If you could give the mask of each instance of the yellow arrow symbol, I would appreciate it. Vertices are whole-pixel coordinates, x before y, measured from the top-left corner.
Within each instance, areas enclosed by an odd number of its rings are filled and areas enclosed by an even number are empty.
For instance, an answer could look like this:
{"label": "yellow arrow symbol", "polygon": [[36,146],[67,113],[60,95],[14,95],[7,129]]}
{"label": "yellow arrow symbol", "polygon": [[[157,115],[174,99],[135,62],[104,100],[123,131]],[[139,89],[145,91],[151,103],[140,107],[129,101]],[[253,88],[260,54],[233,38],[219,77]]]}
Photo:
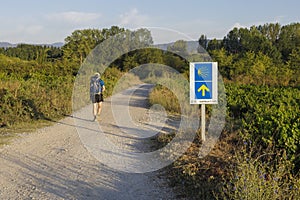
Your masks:
{"label": "yellow arrow symbol", "polygon": [[202,85],[200,85],[202,86],[198,88],[198,92],[201,92],[202,90],[202,96],[205,96],[205,91],[209,92],[210,91],[208,87],[204,84]]}

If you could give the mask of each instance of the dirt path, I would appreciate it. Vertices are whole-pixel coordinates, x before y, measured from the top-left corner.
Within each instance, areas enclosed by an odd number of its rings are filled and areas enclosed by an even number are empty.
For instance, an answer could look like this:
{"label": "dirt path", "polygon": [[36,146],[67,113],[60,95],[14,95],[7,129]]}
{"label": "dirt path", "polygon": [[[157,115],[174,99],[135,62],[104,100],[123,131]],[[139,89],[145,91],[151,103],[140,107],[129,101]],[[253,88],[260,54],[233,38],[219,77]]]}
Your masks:
{"label": "dirt path", "polygon": [[[136,139],[137,132],[129,127],[125,127],[127,131],[121,130],[114,118],[110,103],[111,99],[107,99],[104,105],[103,112],[103,116],[99,123],[89,121],[92,117],[88,115],[86,119],[79,118],[78,116],[68,117],[58,122],[53,126],[44,128],[30,134],[23,135],[11,144],[4,147],[0,148],[0,199],[175,199],[171,190],[161,176],[160,172],[138,173],[128,173],[116,170],[98,161],[88,150],[81,140],[77,131],[86,126],[84,130],[91,130],[93,126],[100,126],[108,136],[113,143],[128,151],[135,151],[139,152],[150,151],[149,143]],[[147,85],[141,85],[132,95],[129,91],[130,97],[129,108],[126,104],[122,107],[128,109],[136,126],[139,126],[149,119],[149,111],[147,108],[147,95],[151,86]],[[107,158],[112,154],[106,153]],[[88,106],[88,113],[91,113]],[[78,124],[81,120],[83,124]],[[176,126],[166,128],[176,128]]]}

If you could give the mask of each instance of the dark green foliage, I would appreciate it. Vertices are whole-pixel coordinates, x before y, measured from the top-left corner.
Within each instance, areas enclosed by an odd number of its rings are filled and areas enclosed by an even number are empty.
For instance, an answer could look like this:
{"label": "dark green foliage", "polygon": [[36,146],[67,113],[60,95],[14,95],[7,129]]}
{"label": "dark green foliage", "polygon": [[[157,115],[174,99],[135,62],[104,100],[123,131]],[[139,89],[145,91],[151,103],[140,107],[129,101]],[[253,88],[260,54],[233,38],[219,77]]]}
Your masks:
{"label": "dark green foliage", "polygon": [[238,54],[243,55],[241,54],[249,51],[252,51],[256,53],[261,52],[277,60],[280,59],[280,53],[277,48],[276,43],[280,36],[278,35],[279,31],[279,24],[266,24],[263,26],[252,26],[250,29],[246,28],[235,28],[228,33],[223,40],[223,46],[220,46],[225,48],[228,53]]}
{"label": "dark green foliage", "polygon": [[264,146],[265,148],[273,146],[279,149],[285,149],[290,157],[294,159],[297,157],[297,152],[299,152],[300,140],[300,91],[298,88],[280,87],[272,87],[248,85],[236,85],[232,84],[230,85],[226,85],[228,110],[229,114],[232,118],[241,120],[242,122],[241,133],[249,136],[251,140],[255,142],[256,144]]}
{"label": "dark green foliage", "polygon": [[292,53],[293,49],[296,49],[300,47],[300,23],[293,23],[289,25],[287,25],[282,27],[280,33],[278,40],[276,44],[277,47],[281,53],[284,61],[287,61],[290,54]]}
{"label": "dark green foliage", "polygon": [[208,40],[206,36],[205,35],[201,35],[198,41],[200,46],[205,49],[207,49],[208,44]]}
{"label": "dark green foliage", "polygon": [[[257,26],[253,26],[249,28],[234,28],[226,35],[222,41],[219,41],[215,39],[208,41],[207,50],[211,55],[213,60],[219,62],[220,71],[223,77],[236,82],[250,83],[257,82],[252,77],[263,77],[264,81],[260,81],[259,84],[276,85],[291,85],[296,86],[300,84],[299,77],[299,67],[298,62],[299,58],[300,38],[300,23],[294,23],[287,25],[281,27],[279,23],[274,24],[270,24],[266,24]],[[203,44],[205,36],[201,36],[199,40],[199,44]],[[265,63],[266,59],[270,60]],[[260,62],[259,66],[256,64]],[[268,75],[267,73],[271,71]]]}
{"label": "dark green foliage", "polygon": [[57,47],[47,46],[34,45],[24,44],[20,44],[16,46],[18,47],[1,48],[0,53],[10,57],[17,57],[23,60],[31,61],[32,60],[36,61],[39,63],[51,62],[62,59],[62,51],[61,49]]}
{"label": "dark green foliage", "polygon": [[[129,71],[129,70],[144,64],[154,63],[159,64],[163,64],[171,67],[179,72],[184,72],[189,69],[188,68],[188,62],[180,56],[174,53],[155,48],[143,48],[145,49],[140,49],[130,52],[127,54],[125,54],[111,64],[111,66],[118,66],[119,69],[123,71]],[[148,76],[147,72],[142,78],[144,78]]]}
{"label": "dark green foliage", "polygon": [[222,48],[222,41],[215,39],[214,39],[210,41],[209,42],[207,46],[207,51],[210,52],[214,50],[217,50]]}
{"label": "dark green foliage", "polygon": [[17,58],[10,58],[2,55],[0,58],[1,71],[0,72],[0,95],[0,102],[1,106],[0,113],[0,126],[11,126],[23,122],[31,122],[32,120],[45,119],[54,119],[71,112],[71,98],[73,82],[74,78],[72,74],[66,74],[66,71],[61,71],[59,65],[55,65],[47,64],[41,65],[33,61],[24,61]]}

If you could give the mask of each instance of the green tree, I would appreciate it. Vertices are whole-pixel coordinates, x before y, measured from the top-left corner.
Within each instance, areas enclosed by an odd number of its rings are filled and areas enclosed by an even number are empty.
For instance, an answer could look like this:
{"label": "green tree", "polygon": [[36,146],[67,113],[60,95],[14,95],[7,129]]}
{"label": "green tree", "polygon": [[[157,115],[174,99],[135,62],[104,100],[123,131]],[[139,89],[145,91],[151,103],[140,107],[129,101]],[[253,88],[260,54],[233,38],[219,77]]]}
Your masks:
{"label": "green tree", "polygon": [[[280,52],[277,48],[272,42],[278,38],[277,34],[278,25],[274,25],[274,27],[270,25],[264,25],[266,26],[259,27],[253,26],[249,28],[251,29],[245,28],[235,28],[223,39],[223,43],[224,47],[229,53],[233,53],[241,55],[246,52],[251,51],[256,52],[254,53],[262,52],[267,55],[271,57],[278,63],[281,61],[281,56]],[[273,32],[270,31],[273,30]]]}
{"label": "green tree", "polygon": [[252,51],[256,53],[262,52],[263,53],[273,58],[274,61],[279,61],[281,56],[279,51],[277,49],[268,38],[261,33],[257,27],[253,26],[249,29],[249,30],[245,28],[246,29],[240,29],[241,39],[242,52]]}
{"label": "green tree", "polygon": [[156,63],[163,63],[163,59],[162,50],[153,48],[144,48],[146,49],[139,50],[136,57],[139,64]]}
{"label": "green tree", "polygon": [[285,61],[287,61],[290,54],[292,53],[293,49],[300,47],[300,23],[294,23],[282,27],[280,33],[279,38],[277,44],[277,46],[282,55],[282,59]]}
{"label": "green tree", "polygon": [[73,62],[77,63],[81,65],[86,57],[91,51],[95,46],[104,40],[104,37],[101,31],[96,29],[87,29],[83,30],[76,30],[69,36],[65,39],[65,45],[62,47],[63,51],[64,58]]}
{"label": "green tree", "polygon": [[133,68],[139,66],[138,60],[136,55],[135,54],[131,55],[127,54],[124,58],[122,63],[121,65],[123,67],[120,67],[120,65],[119,66],[120,69],[124,71],[128,71]]}
{"label": "green tree", "polygon": [[186,56],[188,55],[187,42],[183,40],[179,40],[177,41],[171,45],[169,46],[168,46],[167,50],[182,56]]}
{"label": "green tree", "polygon": [[222,48],[222,41],[218,40],[215,38],[212,40],[211,40],[208,42],[207,51],[210,52],[214,50],[218,50]]}
{"label": "green tree", "polygon": [[224,48],[230,53],[237,53],[241,52],[242,48],[240,40],[241,38],[239,29],[235,27],[235,28],[228,33],[227,36],[224,37],[223,42]]}
{"label": "green tree", "polygon": [[292,73],[291,77],[291,81],[293,85],[300,86],[300,47],[293,49],[288,58],[287,64]]}
{"label": "green tree", "polygon": [[207,49],[208,43],[207,36],[202,34],[199,39],[198,41],[199,45],[205,49]]}
{"label": "green tree", "polygon": [[272,59],[269,57],[260,52],[256,55],[255,54],[255,59],[251,67],[250,74],[252,76],[253,80],[256,84],[263,85],[265,85],[268,77],[270,78],[268,79],[276,78],[276,76],[275,77],[271,76],[271,71],[274,70],[275,74],[276,75],[276,68],[272,67],[273,66]]}
{"label": "green tree", "polygon": [[186,64],[186,60],[185,60],[181,57],[177,55],[170,52],[168,52],[164,54],[164,61],[165,65],[169,66],[173,68],[182,73],[183,72],[187,70],[188,70],[188,66],[189,66],[187,62]]}
{"label": "green tree", "polygon": [[251,51],[247,52],[233,63],[232,69],[230,72],[230,76],[232,80],[238,81],[242,83],[246,83],[253,82],[252,79],[252,77],[250,75],[250,70],[255,61],[255,53]]}
{"label": "green tree", "polygon": [[228,79],[232,79],[231,74],[233,74],[232,70],[234,57],[232,54],[227,54],[226,50],[223,48],[219,49],[211,50],[210,53],[211,56],[214,61],[218,62],[218,69],[222,76]]}
{"label": "green tree", "polygon": [[35,53],[37,54],[36,57],[36,61],[40,64],[47,62],[48,58],[48,52],[50,49],[51,48],[43,47],[45,48],[41,48]]}
{"label": "green tree", "polygon": [[[118,34],[125,31],[125,29],[123,28],[121,28],[117,26],[111,26],[110,28],[106,28],[102,29],[101,33],[103,37],[103,40],[107,39],[110,38],[110,37]],[[102,40],[101,38],[101,41],[98,42],[101,42]]]}
{"label": "green tree", "polygon": [[63,53],[62,52],[61,48],[57,47],[51,47],[51,48],[47,50],[47,52],[48,56],[47,54],[48,61],[52,62],[60,60],[62,60]]}
{"label": "green tree", "polygon": [[62,58],[62,52],[61,48],[44,45],[43,46],[39,45],[20,44],[15,47],[5,48],[7,49],[2,48],[2,51],[4,55],[11,57],[17,57],[23,60],[28,60],[28,61],[32,60],[36,60],[39,64],[46,62],[53,62]]}
{"label": "green tree", "polygon": [[256,28],[263,34],[261,35],[263,35],[270,41],[275,45],[279,38],[281,29],[281,25],[278,23],[273,24],[275,23],[266,23],[268,24],[260,25]]}

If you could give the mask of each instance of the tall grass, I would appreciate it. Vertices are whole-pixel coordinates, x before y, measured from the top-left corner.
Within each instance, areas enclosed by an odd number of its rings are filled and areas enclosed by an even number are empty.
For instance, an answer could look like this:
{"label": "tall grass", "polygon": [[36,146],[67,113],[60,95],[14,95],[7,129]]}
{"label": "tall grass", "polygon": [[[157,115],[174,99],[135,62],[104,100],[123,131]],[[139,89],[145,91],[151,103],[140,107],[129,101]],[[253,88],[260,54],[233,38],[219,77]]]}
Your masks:
{"label": "tall grass", "polygon": [[181,109],[178,100],[172,91],[171,91],[166,87],[161,85],[157,85],[151,92],[149,96],[150,102],[150,104],[154,105],[155,104],[159,104],[165,108],[168,111],[172,113],[181,113]]}
{"label": "tall grass", "polygon": [[216,196],[219,199],[241,199],[250,200],[254,199],[271,200],[277,200],[286,199],[295,200],[300,199],[300,180],[299,175],[292,175],[293,164],[286,156],[285,152],[277,152],[272,151],[265,153],[258,153],[256,148],[248,144],[252,141],[247,141],[245,145],[235,156],[235,162],[230,167],[230,174],[226,177],[224,177],[224,182],[222,188]]}

